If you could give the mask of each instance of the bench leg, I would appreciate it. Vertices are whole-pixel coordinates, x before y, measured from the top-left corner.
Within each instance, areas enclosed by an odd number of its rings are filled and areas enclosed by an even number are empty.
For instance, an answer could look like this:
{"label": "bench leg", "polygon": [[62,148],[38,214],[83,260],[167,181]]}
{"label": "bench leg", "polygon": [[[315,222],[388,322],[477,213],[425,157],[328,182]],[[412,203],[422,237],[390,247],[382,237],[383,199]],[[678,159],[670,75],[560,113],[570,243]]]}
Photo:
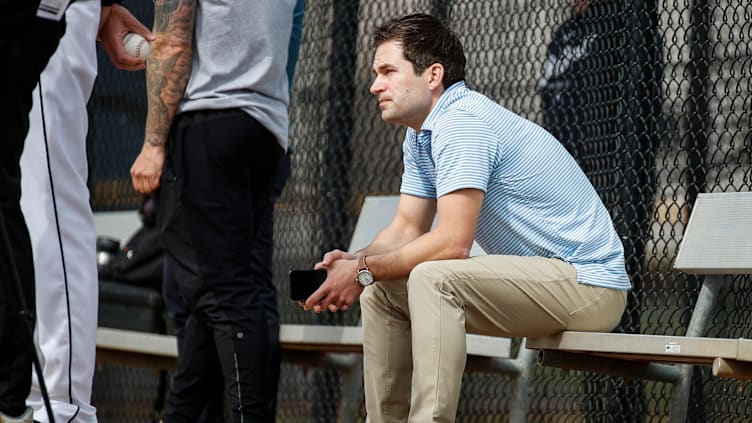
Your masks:
{"label": "bench leg", "polygon": [[688,405],[692,379],[693,371],[693,365],[680,365],[680,380],[673,386],[669,406],[669,423],[685,423],[688,412]]}
{"label": "bench leg", "polygon": [[[703,336],[712,318],[712,312],[717,300],[725,275],[707,275],[702,285],[701,290],[694,308],[685,336],[698,337]],[[686,421],[693,371],[693,365],[680,365],[680,380],[673,386],[669,408],[669,421],[672,423],[680,423]]]}
{"label": "bench leg", "polygon": [[526,349],[523,342],[514,363],[521,369],[519,373],[514,379],[514,386],[509,408],[509,423],[523,423],[527,422],[527,418],[529,401],[529,384],[536,362],[537,350]]}
{"label": "bench leg", "polygon": [[363,364],[361,355],[352,354],[350,358],[352,360],[351,365],[345,374],[340,396],[340,403],[338,407],[337,417],[337,423],[349,423],[357,421],[358,406],[360,403],[360,396],[363,380]]}

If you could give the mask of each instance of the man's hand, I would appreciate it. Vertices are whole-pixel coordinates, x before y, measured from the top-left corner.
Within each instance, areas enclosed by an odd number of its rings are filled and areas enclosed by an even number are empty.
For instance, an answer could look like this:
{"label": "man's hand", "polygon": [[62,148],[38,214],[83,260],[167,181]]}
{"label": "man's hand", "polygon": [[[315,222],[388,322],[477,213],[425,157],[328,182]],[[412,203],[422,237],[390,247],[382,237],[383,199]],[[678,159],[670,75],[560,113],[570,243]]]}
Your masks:
{"label": "man's hand", "polygon": [[[305,310],[312,310],[316,313],[320,313],[324,310],[335,312],[339,310],[347,310],[359,297],[363,291],[364,287],[357,282],[355,278],[357,271],[357,260],[354,255],[337,250],[326,254],[323,261],[317,264],[315,268],[326,268],[328,272],[327,278],[321,286],[307,299],[303,305]],[[335,256],[340,256],[342,257],[327,261],[327,255],[331,258]],[[327,262],[327,268],[321,264]]]}
{"label": "man's hand", "polygon": [[134,162],[130,171],[133,185],[136,191],[143,194],[148,194],[153,192],[160,186],[160,182],[165,156],[165,146],[155,146],[148,143],[144,143],[141,152]]}
{"label": "man's hand", "polygon": [[117,68],[123,70],[136,71],[145,69],[145,62],[143,59],[130,56],[125,51],[123,45],[123,38],[127,33],[132,32],[136,33],[142,36],[147,40],[151,42],[155,39],[154,35],[142,24],[124,7],[116,3],[111,6],[102,8],[99,30],[97,38],[112,62]]}
{"label": "man's hand", "polygon": [[359,258],[357,255],[345,252],[338,249],[336,249],[326,253],[323,257],[322,261],[318,263],[313,267],[316,269],[328,269],[334,261],[341,259],[347,259],[351,260]]}

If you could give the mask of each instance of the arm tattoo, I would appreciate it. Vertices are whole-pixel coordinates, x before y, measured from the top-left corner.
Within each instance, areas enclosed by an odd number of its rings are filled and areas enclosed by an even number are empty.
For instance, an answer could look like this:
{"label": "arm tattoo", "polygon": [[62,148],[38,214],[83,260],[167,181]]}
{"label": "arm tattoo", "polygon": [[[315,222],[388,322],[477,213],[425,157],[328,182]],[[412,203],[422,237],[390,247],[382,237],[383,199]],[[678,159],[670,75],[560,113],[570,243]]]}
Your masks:
{"label": "arm tattoo", "polygon": [[157,32],[166,32],[168,25],[171,13],[175,12],[178,8],[180,4],[179,0],[165,0],[167,1],[155,2],[154,31]]}
{"label": "arm tattoo", "polygon": [[155,0],[154,34],[156,38],[152,43],[152,52],[147,63],[146,81],[147,85],[147,99],[148,105],[145,136],[145,142],[153,146],[164,146],[178,106],[184,95],[184,91],[191,71],[193,31],[195,22],[195,12],[196,0]]}

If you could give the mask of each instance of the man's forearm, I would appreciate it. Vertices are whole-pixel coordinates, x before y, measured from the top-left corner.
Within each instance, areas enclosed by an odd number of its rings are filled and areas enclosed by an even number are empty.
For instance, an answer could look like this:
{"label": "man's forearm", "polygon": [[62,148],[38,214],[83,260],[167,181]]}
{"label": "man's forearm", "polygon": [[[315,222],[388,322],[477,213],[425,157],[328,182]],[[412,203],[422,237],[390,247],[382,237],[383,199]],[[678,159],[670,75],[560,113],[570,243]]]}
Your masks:
{"label": "man's forearm", "polygon": [[148,109],[144,142],[156,147],[165,145],[178,106],[183,97],[185,88],[191,71],[192,51],[192,42],[194,29],[196,0],[155,0],[154,34],[156,38],[152,43],[152,50],[146,67],[147,97]]}
{"label": "man's forearm", "polygon": [[380,232],[368,246],[355,253],[360,257],[364,254],[370,255],[383,254],[398,249],[419,237],[423,233],[396,226],[392,224]]}
{"label": "man's forearm", "polygon": [[[431,202],[408,195],[402,195],[396,217],[387,229],[380,234],[371,246],[367,247],[363,253],[368,256],[366,261],[376,280],[388,281],[407,277],[414,267],[423,262],[429,261],[467,258],[471,249],[484,196],[484,191],[469,188],[454,191],[441,197],[434,208]],[[440,219],[435,229],[431,229],[433,218],[437,212]],[[388,249],[388,241],[394,245]]]}
{"label": "man's forearm", "polygon": [[469,246],[465,239],[455,239],[451,232],[436,229],[408,240],[395,248],[381,250],[374,248],[367,247],[362,253],[367,255],[367,264],[377,280],[384,281],[406,278],[415,266],[426,261],[468,258],[472,242]]}

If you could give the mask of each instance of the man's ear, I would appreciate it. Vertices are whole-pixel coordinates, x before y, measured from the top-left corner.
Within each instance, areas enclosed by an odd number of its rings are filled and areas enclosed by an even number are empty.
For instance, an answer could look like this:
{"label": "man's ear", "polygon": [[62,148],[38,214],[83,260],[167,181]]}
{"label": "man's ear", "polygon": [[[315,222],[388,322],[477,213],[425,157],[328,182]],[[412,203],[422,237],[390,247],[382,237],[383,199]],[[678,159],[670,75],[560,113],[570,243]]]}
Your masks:
{"label": "man's ear", "polygon": [[443,88],[443,83],[444,69],[443,65],[438,63],[434,63],[427,68],[426,72],[428,79],[429,89],[433,91],[438,88],[440,89]]}

